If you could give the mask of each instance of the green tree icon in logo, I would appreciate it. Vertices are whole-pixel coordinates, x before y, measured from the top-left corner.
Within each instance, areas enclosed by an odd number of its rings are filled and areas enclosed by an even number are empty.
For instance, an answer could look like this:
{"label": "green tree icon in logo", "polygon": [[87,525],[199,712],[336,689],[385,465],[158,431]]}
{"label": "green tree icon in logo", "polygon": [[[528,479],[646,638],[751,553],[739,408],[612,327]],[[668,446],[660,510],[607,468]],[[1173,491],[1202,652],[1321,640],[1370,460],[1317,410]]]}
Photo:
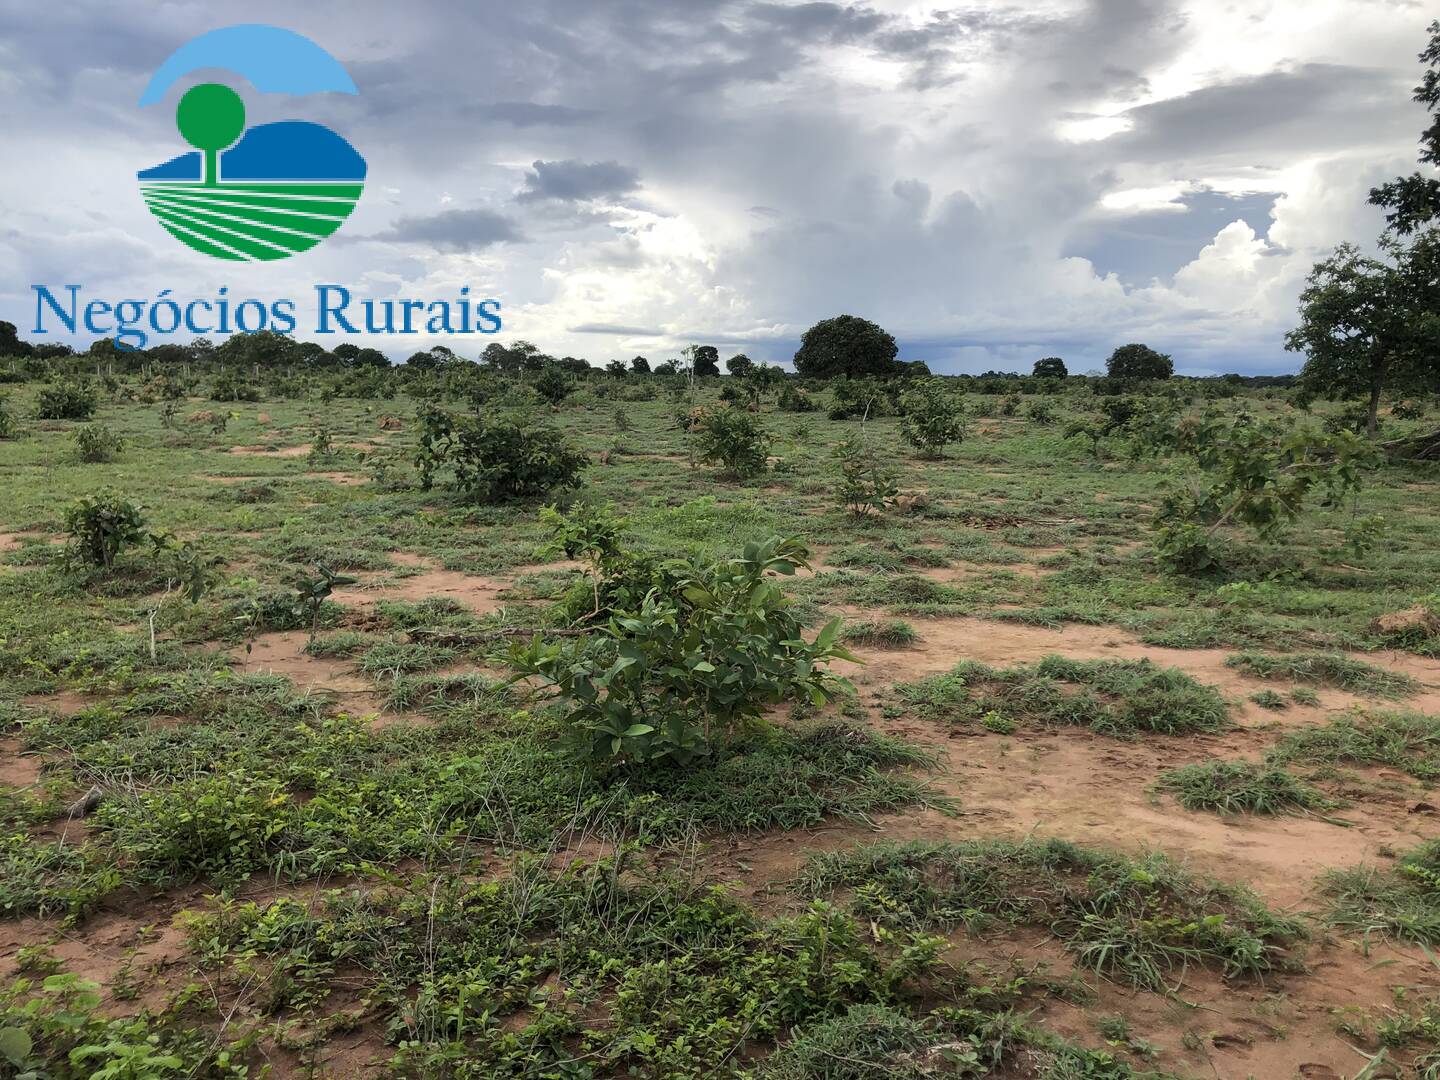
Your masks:
{"label": "green tree icon in logo", "polygon": [[215,187],[218,183],[218,152],[231,145],[245,130],[245,109],[242,99],[230,88],[215,82],[195,85],[183,95],[177,107],[176,122],[180,135],[191,145],[204,153],[203,184]]}

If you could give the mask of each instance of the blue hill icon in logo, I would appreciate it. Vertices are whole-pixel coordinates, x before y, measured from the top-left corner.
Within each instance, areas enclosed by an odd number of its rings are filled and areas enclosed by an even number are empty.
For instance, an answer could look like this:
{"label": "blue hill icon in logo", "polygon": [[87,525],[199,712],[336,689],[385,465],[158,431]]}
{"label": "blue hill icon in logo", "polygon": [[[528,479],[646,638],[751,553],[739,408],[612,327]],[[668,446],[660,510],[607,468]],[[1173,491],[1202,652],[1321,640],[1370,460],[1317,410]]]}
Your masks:
{"label": "blue hill icon in logo", "polygon": [[[191,87],[179,101],[175,119],[181,136],[195,149],[137,173],[148,208],[170,233],[192,249],[226,260],[277,260],[311,249],[340,226],[359,199],[367,172],[364,158],[340,135],[321,125],[295,119],[245,128],[245,104],[235,91],[217,82]],[[275,27],[248,24],[214,31],[188,43],[163,64],[141,98],[142,105],[158,101],[175,81],[198,68],[224,67],[238,72],[261,91],[300,94],[331,91],[356,94],[352,80],[328,53],[300,35]]]}

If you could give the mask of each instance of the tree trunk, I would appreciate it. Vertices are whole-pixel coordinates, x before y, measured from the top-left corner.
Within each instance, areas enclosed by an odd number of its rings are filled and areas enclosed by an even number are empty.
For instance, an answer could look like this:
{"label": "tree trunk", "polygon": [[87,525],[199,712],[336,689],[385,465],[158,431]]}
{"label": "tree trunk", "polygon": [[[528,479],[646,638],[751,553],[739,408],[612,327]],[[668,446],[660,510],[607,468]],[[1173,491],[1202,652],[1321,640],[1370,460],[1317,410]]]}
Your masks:
{"label": "tree trunk", "polygon": [[1368,407],[1366,427],[1367,436],[1371,438],[1375,437],[1377,430],[1377,419],[1378,409],[1381,393],[1381,385],[1378,381],[1374,381],[1371,386]]}

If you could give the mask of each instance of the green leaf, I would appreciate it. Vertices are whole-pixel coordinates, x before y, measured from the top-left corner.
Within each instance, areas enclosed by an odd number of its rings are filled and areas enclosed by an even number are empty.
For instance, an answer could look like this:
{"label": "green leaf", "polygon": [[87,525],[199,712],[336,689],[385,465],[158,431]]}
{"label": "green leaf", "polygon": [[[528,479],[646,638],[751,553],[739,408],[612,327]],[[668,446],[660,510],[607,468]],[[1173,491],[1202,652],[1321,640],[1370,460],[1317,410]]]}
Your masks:
{"label": "green leaf", "polygon": [[651,733],[654,729],[653,726],[645,724],[633,724],[621,734],[621,738],[632,738]]}
{"label": "green leaf", "polygon": [[0,1028],[0,1054],[12,1064],[18,1068],[29,1056],[33,1048],[32,1038],[24,1030],[17,1028]]}

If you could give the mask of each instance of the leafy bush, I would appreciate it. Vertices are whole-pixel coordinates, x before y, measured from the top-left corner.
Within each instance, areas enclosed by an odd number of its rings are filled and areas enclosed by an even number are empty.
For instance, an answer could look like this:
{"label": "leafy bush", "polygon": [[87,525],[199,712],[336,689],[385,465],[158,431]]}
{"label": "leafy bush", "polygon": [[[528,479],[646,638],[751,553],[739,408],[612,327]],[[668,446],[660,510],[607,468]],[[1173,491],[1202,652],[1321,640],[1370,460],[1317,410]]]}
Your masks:
{"label": "leafy bush", "polygon": [[842,420],[854,418],[866,419],[881,415],[893,405],[892,396],[894,392],[892,387],[879,380],[871,378],[838,379],[832,386],[832,405],[827,414],[830,420]]}
{"label": "leafy bush", "polygon": [[0,439],[14,438],[18,433],[18,422],[14,414],[10,411],[5,397],[0,397]]}
{"label": "leafy bush", "polygon": [[743,409],[731,408],[706,410],[701,420],[697,435],[699,459],[703,462],[720,465],[726,474],[743,479],[763,473],[767,467],[771,437],[754,415]]}
{"label": "leafy bush", "polygon": [[840,473],[839,497],[842,505],[857,515],[882,512],[898,495],[898,470],[883,463],[868,444],[854,438],[848,438],[836,446],[834,453]]}
{"label": "leafy bush", "polygon": [[712,746],[760,720],[763,706],[796,699],[823,705],[835,688],[848,685],[825,670],[832,658],[854,659],[837,641],[841,621],[829,623],[812,643],[803,640],[803,624],[772,577],[807,567],[807,550],[795,539],[747,543],[740,557],[702,566],[677,560],[664,566],[675,585],[668,590],[651,589],[635,611],[615,614],[606,626],[587,638],[553,644],[536,639],[511,649],[509,659],[519,678],[535,675],[557,688],[568,709],[565,719],[579,753],[591,759],[638,762],[666,759],[683,765],[711,752]]}
{"label": "leafy bush", "polygon": [[553,430],[515,417],[498,419],[460,418],[431,407],[419,416],[420,446],[416,461],[424,490],[431,489],[437,469],[446,465],[453,471],[455,487],[468,502],[491,504],[546,495],[558,489],[577,487],[588,459]]}
{"label": "leafy bush", "polygon": [[56,420],[89,419],[98,407],[98,396],[90,386],[73,380],[42,386],[37,398],[37,417],[41,419]]}
{"label": "leafy bush", "polygon": [[928,457],[942,457],[945,445],[962,441],[965,433],[965,411],[963,401],[939,379],[923,379],[902,395],[900,403],[902,413],[901,432],[904,438]]}
{"label": "leafy bush", "polygon": [[127,500],[116,492],[107,489],[91,496],[84,497],[71,506],[65,513],[65,529],[71,538],[69,554],[75,560],[88,565],[110,569],[120,551],[144,539],[146,522],[141,507]]}
{"label": "leafy bush", "polygon": [[804,389],[788,381],[782,385],[777,398],[777,406],[780,411],[795,413],[804,413],[814,411],[816,407],[815,403]]}
{"label": "leafy bush", "polygon": [[123,440],[106,426],[97,424],[87,424],[75,430],[74,439],[80,460],[87,463],[102,463],[112,461],[123,449],[124,445]]}

